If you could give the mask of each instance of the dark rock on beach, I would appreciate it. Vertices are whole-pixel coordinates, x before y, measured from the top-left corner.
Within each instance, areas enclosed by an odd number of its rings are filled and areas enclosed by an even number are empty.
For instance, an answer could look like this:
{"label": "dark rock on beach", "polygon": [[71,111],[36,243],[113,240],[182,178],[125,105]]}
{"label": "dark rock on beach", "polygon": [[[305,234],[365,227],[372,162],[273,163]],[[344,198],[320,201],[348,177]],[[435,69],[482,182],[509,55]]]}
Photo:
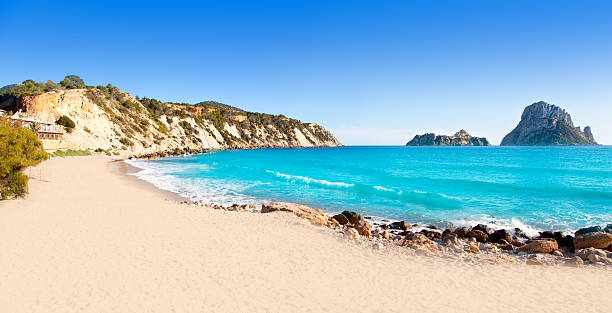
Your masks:
{"label": "dark rock on beach", "polygon": [[403,230],[407,230],[412,228],[412,225],[403,221],[397,221],[399,222],[394,222],[390,224],[389,223],[389,228],[392,229]]}
{"label": "dark rock on beach", "polygon": [[599,226],[590,226],[592,227],[582,228],[575,232],[575,236],[583,235],[589,233],[597,232],[601,232],[603,231],[601,227]]}
{"label": "dark rock on beach", "polygon": [[513,241],[512,236],[508,231],[504,229],[494,231],[490,236],[489,234],[489,241],[493,243],[500,243],[504,241],[509,244],[509,243]]}
{"label": "dark rock on beach", "polygon": [[574,244],[576,249],[591,248],[606,249],[612,246],[612,234],[603,232],[590,232],[585,234],[579,235],[574,238]]}
{"label": "dark rock on beach", "polygon": [[347,217],[343,214],[337,214],[332,217],[332,219],[336,220],[340,225],[345,225],[350,222],[349,221]]}

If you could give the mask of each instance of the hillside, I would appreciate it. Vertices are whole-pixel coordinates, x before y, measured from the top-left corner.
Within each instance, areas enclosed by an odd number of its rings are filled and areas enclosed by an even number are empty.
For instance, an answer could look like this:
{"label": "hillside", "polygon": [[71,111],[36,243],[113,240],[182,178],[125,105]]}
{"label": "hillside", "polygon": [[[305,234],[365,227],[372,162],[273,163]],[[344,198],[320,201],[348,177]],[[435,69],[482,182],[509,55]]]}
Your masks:
{"label": "hillside", "polygon": [[585,127],[583,132],[579,127],[574,127],[570,114],[561,108],[557,106],[541,101],[526,107],[516,128],[506,135],[501,142],[502,146],[548,145],[597,145],[589,126]]}
{"label": "hillside", "polygon": [[323,127],[313,123],[303,123],[298,120],[269,114],[248,112],[228,105],[212,101],[201,102],[195,105],[162,102],[155,99],[134,97],[112,85],[94,87],[85,85],[78,76],[70,76],[59,84],[51,82],[37,83],[30,80],[20,84],[8,86],[0,90],[0,109],[13,112],[26,112],[29,116],[46,121],[56,121],[64,115],[74,122],[75,128],[65,134],[61,144],[64,148],[77,149],[95,149],[100,148],[111,151],[125,151],[133,155],[156,154],[173,154],[187,152],[198,152],[210,149],[265,148],[296,147],[335,146],[341,145],[332,134]]}

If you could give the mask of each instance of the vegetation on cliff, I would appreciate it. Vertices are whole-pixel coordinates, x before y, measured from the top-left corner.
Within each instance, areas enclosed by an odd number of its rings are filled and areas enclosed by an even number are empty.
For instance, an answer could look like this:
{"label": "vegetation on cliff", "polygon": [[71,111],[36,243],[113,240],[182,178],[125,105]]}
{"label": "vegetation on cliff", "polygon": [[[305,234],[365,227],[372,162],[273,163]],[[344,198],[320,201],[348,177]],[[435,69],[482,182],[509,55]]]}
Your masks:
{"label": "vegetation on cliff", "polygon": [[42,149],[42,144],[37,135],[29,129],[21,127],[8,121],[2,120],[0,123],[0,199],[7,199],[17,197],[23,197],[27,192],[28,177],[22,172],[26,167],[35,165],[47,158],[47,153]]}
{"label": "vegetation on cliff", "polygon": [[52,119],[71,132],[63,137],[66,143],[74,143],[73,149],[90,149],[103,148],[108,151],[127,150],[133,153],[147,154],[165,151],[178,152],[196,152],[209,149],[323,146],[336,146],[340,144],[332,134],[319,125],[306,123],[280,115],[250,112],[229,105],[214,101],[205,101],[193,104],[166,102],[146,97],[135,97],[110,84],[95,86],[87,86],[78,76],[70,75],[59,83],[37,83],[29,80],[20,84],[8,86],[0,90],[0,108],[9,111],[27,111],[44,120]]}

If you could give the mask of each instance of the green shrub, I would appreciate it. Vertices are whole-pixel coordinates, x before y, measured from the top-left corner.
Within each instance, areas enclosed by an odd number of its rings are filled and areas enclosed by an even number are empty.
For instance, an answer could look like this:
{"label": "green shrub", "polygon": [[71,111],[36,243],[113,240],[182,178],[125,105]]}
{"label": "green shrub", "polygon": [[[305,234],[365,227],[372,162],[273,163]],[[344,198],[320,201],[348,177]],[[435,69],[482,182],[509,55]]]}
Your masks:
{"label": "green shrub", "polygon": [[129,147],[133,146],[133,142],[127,138],[123,137],[119,139],[120,143],[124,145],[125,146],[131,146]]}
{"label": "green shrub", "polygon": [[27,189],[28,177],[22,173],[26,167],[36,165],[49,156],[44,150],[41,142],[36,134],[29,129],[23,128],[6,121],[0,121],[0,195],[1,199],[5,199],[17,197],[24,197],[27,193]]}
{"label": "green shrub", "polygon": [[56,124],[63,126],[65,126],[64,127],[68,133],[72,132],[72,131],[76,125],[75,124],[68,116],[62,115],[56,122]]}
{"label": "green shrub", "polygon": [[91,155],[91,152],[88,150],[73,150],[69,149],[65,151],[59,150],[58,150],[53,153],[57,156],[63,157],[70,156],[87,156]]}

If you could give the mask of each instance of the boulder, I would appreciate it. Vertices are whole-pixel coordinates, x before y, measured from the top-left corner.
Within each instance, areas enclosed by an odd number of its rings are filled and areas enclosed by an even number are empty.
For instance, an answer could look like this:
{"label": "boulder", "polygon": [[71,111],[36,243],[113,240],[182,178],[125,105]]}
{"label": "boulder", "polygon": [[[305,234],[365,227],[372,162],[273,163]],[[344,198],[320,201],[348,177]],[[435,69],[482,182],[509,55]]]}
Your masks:
{"label": "boulder", "polygon": [[394,229],[400,230],[404,230],[404,231],[412,228],[412,226],[404,221],[398,221],[389,224],[389,228]]}
{"label": "boulder", "polygon": [[475,238],[477,241],[482,242],[487,242],[488,240],[488,234],[481,230],[476,230],[472,229],[469,234],[470,239],[471,238]]}
{"label": "boulder", "polygon": [[340,225],[345,225],[349,222],[348,218],[344,215],[342,214],[337,214],[332,217],[332,219],[336,220]]}
{"label": "boulder", "polygon": [[383,231],[380,235],[381,235],[381,238],[388,240],[390,239],[390,235],[387,231]]}
{"label": "boulder", "polygon": [[537,239],[530,242],[520,247],[516,247],[516,252],[541,253],[550,253],[558,249],[558,245],[556,241],[552,240]]}
{"label": "boulder", "polygon": [[424,229],[419,232],[423,234],[427,237],[432,240],[435,239],[441,239],[441,234],[438,232],[433,231],[425,229]]}
{"label": "boulder", "polygon": [[363,221],[358,222],[358,224],[354,225],[354,227],[358,232],[361,235],[365,237],[370,237],[371,235],[371,227],[368,222],[367,223],[364,219]]}
{"label": "boulder", "polygon": [[582,249],[576,250],[576,256],[582,259],[583,260],[589,260],[591,256],[591,255],[595,255],[599,257],[607,257],[607,255],[605,251],[599,249],[591,248],[584,248],[586,249]]}
{"label": "boulder", "polygon": [[540,232],[540,238],[551,238],[558,242],[557,243],[559,247],[564,247],[568,248],[568,250],[573,252],[574,250],[574,238],[570,235],[563,235],[563,233],[559,232],[554,232],[547,231],[543,232]]}
{"label": "boulder", "polygon": [[605,249],[612,245],[612,234],[603,232],[590,232],[582,235],[576,236],[574,239],[574,244],[576,249],[580,249],[587,248],[591,247],[601,249]]}
{"label": "boulder", "polygon": [[343,211],[341,214],[346,216],[350,224],[355,225],[357,225],[359,222],[364,221],[364,218],[359,214],[355,212],[351,211]]}
{"label": "boulder", "polygon": [[479,230],[483,232],[488,235],[492,234],[493,232],[489,226],[483,224],[479,224],[475,226],[470,230],[474,231],[475,230]]}
{"label": "boulder", "polygon": [[323,211],[311,208],[307,206],[302,205],[293,203],[279,202],[272,202],[274,203],[263,204],[262,206],[261,213],[267,213],[279,211],[291,212],[301,218],[307,219],[313,224],[319,226],[327,225],[328,217]]}
{"label": "boulder", "polygon": [[458,245],[459,243],[458,237],[456,234],[452,233],[448,232],[450,233],[443,233],[442,236],[442,241],[443,245],[448,245],[446,246],[453,245]]}
{"label": "boulder", "polygon": [[461,227],[456,229],[455,228],[454,233],[460,238],[469,238],[469,234],[470,232],[468,228],[466,227]]}
{"label": "boulder", "polygon": [[351,227],[350,227],[345,230],[344,234],[350,238],[358,238],[359,236],[359,234],[357,230]]}
{"label": "boulder", "polygon": [[466,248],[466,252],[475,253],[480,253],[480,249],[475,245],[472,244],[470,245]]}
{"label": "boulder", "polygon": [[584,264],[583,259],[577,256],[576,256],[566,260],[564,263],[565,266],[576,267],[582,267]]}
{"label": "boulder", "polygon": [[494,231],[490,236],[489,234],[489,241],[495,243],[500,243],[501,240],[505,240],[508,243],[512,242],[512,236],[508,231],[504,229]]}
{"label": "boulder", "polygon": [[612,233],[612,224],[607,224],[607,225],[604,229],[604,231],[608,233]]}
{"label": "boulder", "polygon": [[599,226],[591,226],[593,227],[582,228],[575,232],[575,236],[583,235],[588,233],[599,232],[603,232],[602,228]]}

